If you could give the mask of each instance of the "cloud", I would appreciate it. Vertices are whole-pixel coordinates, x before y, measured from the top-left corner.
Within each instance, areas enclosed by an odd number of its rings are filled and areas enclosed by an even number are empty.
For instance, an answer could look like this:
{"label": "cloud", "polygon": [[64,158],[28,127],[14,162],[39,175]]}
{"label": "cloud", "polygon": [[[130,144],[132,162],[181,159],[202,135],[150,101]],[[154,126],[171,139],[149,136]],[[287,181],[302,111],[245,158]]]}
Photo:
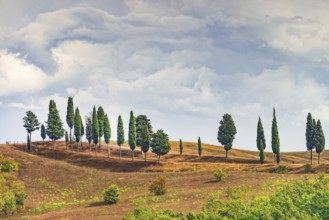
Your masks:
{"label": "cloud", "polygon": [[29,93],[41,90],[47,85],[47,80],[48,78],[46,74],[36,66],[32,64],[26,62],[26,58],[20,56],[20,54],[13,54],[8,52],[4,50],[0,50],[0,96],[9,95],[16,93]]}

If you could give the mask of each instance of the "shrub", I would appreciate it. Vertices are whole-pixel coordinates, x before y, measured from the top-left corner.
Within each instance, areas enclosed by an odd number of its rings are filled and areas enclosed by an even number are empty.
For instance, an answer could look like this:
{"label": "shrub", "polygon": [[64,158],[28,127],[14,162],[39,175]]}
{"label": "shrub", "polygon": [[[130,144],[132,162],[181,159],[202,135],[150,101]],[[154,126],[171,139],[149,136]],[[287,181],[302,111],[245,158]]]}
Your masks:
{"label": "shrub", "polygon": [[14,193],[11,191],[6,191],[3,196],[3,207],[2,209],[4,214],[9,215],[13,214],[15,212],[16,208],[16,199]]}
{"label": "shrub", "polygon": [[13,160],[9,160],[4,162],[3,161],[2,167],[2,171],[5,172],[17,172],[18,170],[18,164]]}
{"label": "shrub", "polygon": [[219,169],[215,171],[214,174],[214,175],[217,180],[218,181],[222,181],[226,175],[226,174],[223,170]]}
{"label": "shrub", "polygon": [[113,204],[117,202],[119,198],[119,187],[117,185],[113,184],[111,185],[105,190],[103,194],[104,200],[107,204]]}
{"label": "shrub", "polygon": [[166,177],[159,177],[159,178],[153,181],[149,187],[149,191],[155,195],[163,195],[167,192],[166,185],[167,180]]}
{"label": "shrub", "polygon": [[304,171],[307,172],[311,172],[312,170],[312,165],[308,163],[304,165]]}
{"label": "shrub", "polygon": [[277,167],[272,169],[268,172],[272,173],[285,174],[289,172],[289,169],[287,167],[283,166],[279,166]]}

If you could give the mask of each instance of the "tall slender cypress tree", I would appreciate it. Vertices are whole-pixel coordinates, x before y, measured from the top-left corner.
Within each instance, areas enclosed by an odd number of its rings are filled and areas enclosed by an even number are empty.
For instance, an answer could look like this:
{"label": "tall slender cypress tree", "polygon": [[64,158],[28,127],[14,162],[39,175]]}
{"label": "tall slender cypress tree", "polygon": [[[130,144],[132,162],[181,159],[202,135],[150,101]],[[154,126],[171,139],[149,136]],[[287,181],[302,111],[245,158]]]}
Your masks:
{"label": "tall slender cypress tree", "polygon": [[150,120],[151,119],[148,119],[146,115],[139,115],[136,119],[136,144],[137,146],[141,146],[143,145],[142,140],[143,142],[142,133],[142,129],[145,123],[147,125],[149,136],[150,136],[149,139],[150,140],[153,134],[152,126]]}
{"label": "tall slender cypress tree", "polygon": [[104,134],[104,120],[105,114],[103,109],[100,105],[97,111],[97,115],[99,128],[99,150],[101,147],[101,138]]}
{"label": "tall slender cypress tree", "polygon": [[320,164],[320,155],[323,150],[324,150],[325,146],[325,137],[323,132],[322,127],[320,120],[318,120],[316,126],[316,131],[317,129],[316,135],[317,133],[316,140],[317,138],[315,149],[316,147],[316,151],[318,155],[318,164]]}
{"label": "tall slender cypress tree", "polygon": [[93,107],[92,120],[92,137],[95,148],[95,156],[97,153],[97,146],[99,138],[99,128],[98,119],[95,106]]}
{"label": "tall slender cypress tree", "polygon": [[44,141],[46,137],[46,129],[43,123],[41,126],[41,136],[43,140],[43,144],[44,146]]}
{"label": "tall slender cypress tree", "polygon": [[201,158],[202,152],[202,145],[200,137],[198,137],[198,152],[199,158]]}
{"label": "tall slender cypress tree", "polygon": [[57,140],[63,137],[64,135],[63,123],[59,115],[59,113],[57,109],[56,104],[54,101],[55,100],[50,100],[49,107],[49,111],[48,115],[47,126],[46,130],[48,137],[54,142],[53,147],[55,150],[56,144],[56,140]]}
{"label": "tall slender cypress tree", "polygon": [[257,137],[256,141],[257,147],[260,152],[260,161],[262,165],[263,163],[265,158],[264,150],[266,147],[266,145],[264,131],[261,120],[260,116],[259,118],[257,128]]}
{"label": "tall slender cypress tree", "polygon": [[120,150],[119,155],[120,160],[121,158],[121,145],[124,144],[125,139],[124,135],[124,131],[123,122],[120,114],[118,118],[117,134],[117,143],[119,146]]}
{"label": "tall slender cypress tree", "polygon": [[280,155],[280,143],[278,130],[277,123],[275,108],[274,107],[273,111],[272,132],[272,139],[271,143],[272,147],[272,150],[274,154],[275,161],[276,163],[280,163],[281,158]]}
{"label": "tall slender cypress tree", "polygon": [[265,159],[264,148],[263,140],[261,139],[259,144],[260,154],[260,163],[263,164]]}
{"label": "tall slender cypress tree", "polygon": [[110,157],[110,149],[108,144],[110,143],[111,133],[111,129],[109,120],[107,114],[105,114],[104,119],[104,138],[106,145],[107,143],[108,153],[108,157]]}
{"label": "tall slender cypress tree", "polygon": [[141,150],[143,151],[145,160],[144,160],[146,164],[146,154],[149,150],[151,138],[150,137],[148,125],[145,122],[141,127],[141,137],[140,135]]}
{"label": "tall slender cypress tree", "polygon": [[68,126],[69,126],[70,130],[69,139],[71,144],[72,140],[72,129],[74,125],[74,109],[73,98],[71,97],[68,98],[67,110],[66,121]]}
{"label": "tall slender cypress tree", "polygon": [[132,160],[134,160],[134,151],[136,147],[136,125],[135,118],[132,110],[130,113],[129,125],[129,129],[128,140],[130,148],[132,152]]}
{"label": "tall slender cypress tree", "polygon": [[313,124],[313,119],[311,113],[308,113],[306,127],[306,144],[307,150],[311,152],[310,157],[311,163],[312,165],[312,153],[315,146],[314,145],[314,134],[315,132]]}
{"label": "tall slender cypress tree", "polygon": [[183,146],[182,141],[180,138],[179,147],[180,151],[180,155],[182,155],[183,151]]}
{"label": "tall slender cypress tree", "polygon": [[81,120],[80,113],[78,108],[77,106],[75,110],[74,127],[74,132],[75,138],[77,145],[77,150],[79,153],[79,144],[81,136]]}
{"label": "tall slender cypress tree", "polygon": [[85,121],[86,125],[85,131],[86,135],[86,138],[88,142],[89,146],[89,153],[91,153],[91,143],[93,138],[92,133],[92,116],[91,114],[87,116],[86,117]]}

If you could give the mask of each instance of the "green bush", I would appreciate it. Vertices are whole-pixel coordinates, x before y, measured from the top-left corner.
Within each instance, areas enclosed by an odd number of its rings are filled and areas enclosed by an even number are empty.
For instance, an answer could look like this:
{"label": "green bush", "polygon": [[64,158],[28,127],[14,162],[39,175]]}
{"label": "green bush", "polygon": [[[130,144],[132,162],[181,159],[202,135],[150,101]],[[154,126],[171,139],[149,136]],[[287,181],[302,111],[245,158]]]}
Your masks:
{"label": "green bush", "polygon": [[16,199],[14,193],[11,191],[6,191],[3,196],[4,205],[3,206],[2,210],[4,214],[9,215],[13,214],[16,210],[17,206],[16,205]]}
{"label": "green bush", "polygon": [[289,169],[285,166],[279,166],[277,167],[272,169],[268,172],[272,173],[285,174],[289,172]]}
{"label": "green bush", "polygon": [[119,198],[119,187],[117,185],[113,184],[111,185],[105,190],[103,194],[104,200],[107,204],[112,204],[117,203],[117,202]]}
{"label": "green bush", "polygon": [[312,165],[308,163],[304,165],[304,171],[307,172],[312,172]]}
{"label": "green bush", "polygon": [[215,171],[214,174],[215,177],[217,181],[222,181],[226,175],[226,174],[223,170],[219,169]]}
{"label": "green bush", "polygon": [[167,191],[166,185],[167,181],[166,177],[159,177],[159,178],[153,181],[149,187],[149,191],[155,195],[164,195]]}
{"label": "green bush", "polygon": [[137,207],[134,211],[133,213],[129,213],[126,217],[122,218],[125,220],[151,220],[155,219],[160,220],[182,220],[184,219],[184,215],[181,213],[174,212],[167,210],[163,211],[159,211],[159,212],[149,208],[143,207]]}
{"label": "green bush", "polygon": [[2,164],[2,168],[0,169],[4,172],[17,172],[18,170],[18,164],[13,160],[7,160],[9,161],[4,161]]}

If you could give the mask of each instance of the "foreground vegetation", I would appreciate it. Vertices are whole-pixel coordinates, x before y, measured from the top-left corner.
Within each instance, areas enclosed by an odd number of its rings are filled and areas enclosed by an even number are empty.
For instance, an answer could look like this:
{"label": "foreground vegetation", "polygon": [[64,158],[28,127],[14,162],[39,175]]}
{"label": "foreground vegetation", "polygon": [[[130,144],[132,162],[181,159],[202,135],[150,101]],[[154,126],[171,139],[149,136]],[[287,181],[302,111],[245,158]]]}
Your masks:
{"label": "foreground vegetation", "polygon": [[162,219],[185,219],[192,220],[213,219],[211,220],[230,219],[234,220],[237,219],[241,220],[260,219],[314,219],[329,219],[329,212],[328,208],[329,204],[329,190],[328,186],[329,178],[322,175],[315,179],[306,179],[298,181],[294,181],[277,190],[272,196],[266,197],[255,197],[251,202],[243,198],[241,191],[231,191],[227,193],[226,200],[220,199],[218,195],[210,197],[206,205],[199,214],[188,213],[185,218],[182,212],[162,211],[156,211],[153,209],[142,207],[136,208],[133,213],[129,214],[124,218],[125,220]]}

